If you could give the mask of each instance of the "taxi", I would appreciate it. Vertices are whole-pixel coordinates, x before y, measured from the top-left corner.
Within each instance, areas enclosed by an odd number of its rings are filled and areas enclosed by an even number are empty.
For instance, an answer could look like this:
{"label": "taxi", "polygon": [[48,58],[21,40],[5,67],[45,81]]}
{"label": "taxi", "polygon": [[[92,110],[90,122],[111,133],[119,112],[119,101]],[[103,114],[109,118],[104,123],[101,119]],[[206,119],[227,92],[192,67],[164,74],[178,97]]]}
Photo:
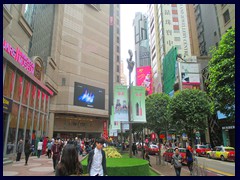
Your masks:
{"label": "taxi", "polygon": [[207,157],[210,158],[217,159],[221,159],[223,161],[227,160],[230,161],[235,161],[235,149],[233,147],[223,146],[218,146],[214,147],[211,151],[206,151]]}

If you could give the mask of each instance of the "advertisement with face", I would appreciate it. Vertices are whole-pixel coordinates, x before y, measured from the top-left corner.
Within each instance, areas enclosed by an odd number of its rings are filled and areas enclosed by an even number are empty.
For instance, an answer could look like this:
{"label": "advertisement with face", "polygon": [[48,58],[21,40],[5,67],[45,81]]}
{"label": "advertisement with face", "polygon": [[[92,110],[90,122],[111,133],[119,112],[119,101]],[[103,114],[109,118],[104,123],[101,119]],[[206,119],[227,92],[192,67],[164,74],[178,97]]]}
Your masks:
{"label": "advertisement with face", "polygon": [[137,73],[136,72],[137,76],[137,86],[141,86],[145,87],[146,93],[146,95],[151,95],[153,90],[152,85],[153,84],[152,81],[152,77],[151,66],[146,66],[142,67],[139,67],[136,69]]}
{"label": "advertisement with face", "polygon": [[75,81],[74,88],[74,105],[79,106],[91,108],[101,109],[105,109],[105,90],[100,88],[95,87],[80,83],[76,82]]}
{"label": "advertisement with face", "polygon": [[127,86],[117,85],[116,85],[114,89],[114,121],[123,121],[127,122],[128,120],[128,93]]}

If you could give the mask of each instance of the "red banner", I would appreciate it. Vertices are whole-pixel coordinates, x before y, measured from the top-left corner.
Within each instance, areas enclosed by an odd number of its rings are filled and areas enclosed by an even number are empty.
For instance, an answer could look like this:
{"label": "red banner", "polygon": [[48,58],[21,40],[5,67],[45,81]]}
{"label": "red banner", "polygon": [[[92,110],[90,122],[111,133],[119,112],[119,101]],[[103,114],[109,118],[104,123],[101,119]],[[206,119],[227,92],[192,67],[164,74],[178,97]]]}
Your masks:
{"label": "red banner", "polygon": [[106,140],[108,137],[108,131],[107,126],[107,122],[105,119],[103,122],[103,136]]}

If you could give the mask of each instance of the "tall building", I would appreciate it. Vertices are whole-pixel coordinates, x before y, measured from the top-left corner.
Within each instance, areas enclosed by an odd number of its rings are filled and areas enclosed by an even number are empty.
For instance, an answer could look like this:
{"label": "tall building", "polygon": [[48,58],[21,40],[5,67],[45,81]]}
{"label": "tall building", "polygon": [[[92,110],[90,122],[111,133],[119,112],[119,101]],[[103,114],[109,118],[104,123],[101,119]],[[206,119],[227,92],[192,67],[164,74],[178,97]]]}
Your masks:
{"label": "tall building", "polygon": [[[34,23],[33,41],[29,53],[33,52],[45,55],[46,66],[45,83],[55,92],[55,96],[52,98],[49,117],[49,136],[62,137],[60,138],[77,136],[81,138],[85,137],[89,138],[98,137],[106,131],[105,126],[109,119],[109,95],[113,92],[109,92],[111,84],[120,83],[120,5],[115,5],[103,4],[59,4],[50,8],[43,5],[37,6],[36,11],[40,13],[35,16],[38,22]],[[50,39],[50,47],[46,53],[41,43],[40,34],[45,32]],[[109,65],[113,65],[113,72],[109,72]],[[40,28],[44,24],[49,27]],[[48,21],[53,22],[52,28]],[[37,18],[39,14],[42,18]],[[112,81],[109,77],[113,77]]]}
{"label": "tall building", "polygon": [[187,9],[185,4],[150,4],[148,9],[150,26],[150,42],[151,58],[153,66],[153,73],[155,92],[162,92],[163,66],[163,60],[165,55],[169,52],[172,47],[176,47],[179,55],[186,58],[191,56],[191,48],[189,30],[189,25],[187,17]]}
{"label": "tall building", "polygon": [[127,79],[125,74],[124,73],[124,63],[125,62],[121,61],[120,70],[120,83],[123,85],[127,85]]}
{"label": "tall building", "polygon": [[33,7],[25,4],[4,4],[3,7],[3,155],[11,156],[15,154],[18,141],[21,139],[25,142],[25,140],[30,140],[31,144],[36,146],[39,139],[48,135],[49,127],[49,113],[51,97],[54,95],[53,91],[45,85],[42,78],[43,74],[42,58],[33,53],[33,57],[28,56],[29,43],[33,33],[31,26],[32,19],[30,18],[29,13],[33,12]]}
{"label": "tall building", "polygon": [[215,7],[217,16],[218,26],[219,26],[220,36],[221,36],[230,28],[235,28],[235,4],[215,4]]}
{"label": "tall building", "polygon": [[196,19],[198,36],[199,45],[200,53],[201,56],[208,56],[211,48],[212,47],[218,46],[219,40],[220,42],[220,37],[221,37],[217,20],[217,18],[214,4],[195,4],[194,6]]}
{"label": "tall building", "polygon": [[135,42],[135,60],[136,64],[135,67],[147,66],[151,66],[150,55],[149,49],[149,45],[148,30],[148,24],[146,15],[144,15],[140,12],[136,12],[138,13],[135,13],[135,17],[133,21]]}

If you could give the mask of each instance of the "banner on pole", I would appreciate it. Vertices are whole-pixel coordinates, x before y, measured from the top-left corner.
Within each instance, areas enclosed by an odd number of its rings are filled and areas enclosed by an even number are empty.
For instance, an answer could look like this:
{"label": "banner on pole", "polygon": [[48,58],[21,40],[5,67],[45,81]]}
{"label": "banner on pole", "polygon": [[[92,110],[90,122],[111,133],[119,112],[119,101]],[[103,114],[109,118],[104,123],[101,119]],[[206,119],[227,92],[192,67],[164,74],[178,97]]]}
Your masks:
{"label": "banner on pole", "polygon": [[110,119],[111,129],[114,130],[118,130],[119,128],[119,131],[121,127],[120,126],[121,122],[120,124],[120,121],[114,121],[114,108],[112,105],[112,116],[111,114]]}
{"label": "banner on pole", "polygon": [[132,86],[131,89],[131,122],[146,123],[146,119],[145,104],[145,88],[140,86]]}
{"label": "banner on pole", "polygon": [[114,121],[123,121],[127,122],[128,120],[128,95],[127,86],[117,85],[116,85],[114,89]]}

